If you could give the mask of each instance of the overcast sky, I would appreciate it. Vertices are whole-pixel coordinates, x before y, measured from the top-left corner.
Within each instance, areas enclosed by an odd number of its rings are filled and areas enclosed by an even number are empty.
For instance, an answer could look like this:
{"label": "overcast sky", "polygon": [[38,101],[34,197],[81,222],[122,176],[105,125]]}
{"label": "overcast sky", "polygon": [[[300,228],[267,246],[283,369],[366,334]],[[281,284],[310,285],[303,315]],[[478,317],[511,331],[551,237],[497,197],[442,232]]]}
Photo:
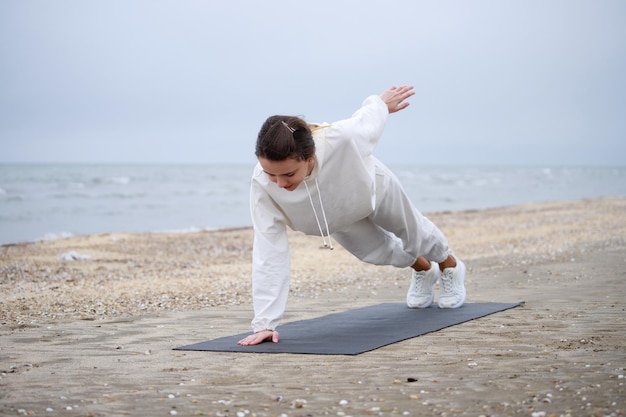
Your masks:
{"label": "overcast sky", "polygon": [[414,84],[416,93],[407,109],[390,117],[376,156],[389,163],[454,164],[583,165],[626,165],[626,0],[495,0],[423,1],[407,0],[223,1],[153,0],[73,1],[1,0],[0,5],[0,162],[84,162],[253,163],[256,134],[264,119],[273,114],[295,114],[315,122],[330,122],[350,116],[366,96],[379,93],[391,85]]}

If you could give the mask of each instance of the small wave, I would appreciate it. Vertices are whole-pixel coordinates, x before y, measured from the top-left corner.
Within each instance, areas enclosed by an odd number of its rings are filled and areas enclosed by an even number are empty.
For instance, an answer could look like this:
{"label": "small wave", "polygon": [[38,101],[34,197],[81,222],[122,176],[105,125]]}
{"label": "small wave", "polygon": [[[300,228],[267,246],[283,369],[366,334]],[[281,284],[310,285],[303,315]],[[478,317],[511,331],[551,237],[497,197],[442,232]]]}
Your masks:
{"label": "small wave", "polygon": [[69,238],[74,236],[74,234],[70,232],[60,232],[56,233],[47,233],[42,237],[34,240],[37,241],[53,241],[65,239]]}
{"label": "small wave", "polygon": [[118,177],[113,177],[109,179],[109,181],[115,184],[118,184],[125,185],[131,182],[131,178],[129,177],[122,176]]}
{"label": "small wave", "polygon": [[94,198],[95,196],[86,192],[66,192],[62,193],[56,193],[50,194],[50,198],[53,199],[75,199],[90,198]]}
{"label": "small wave", "polygon": [[188,227],[190,228],[178,229],[172,229],[156,230],[151,233],[162,233],[181,234],[188,234],[211,230],[206,228]]}
{"label": "small wave", "polygon": [[98,184],[106,183],[113,184],[125,185],[130,183],[131,182],[131,178],[126,176],[115,176],[111,177],[98,177],[92,178],[91,182]]}
{"label": "small wave", "polygon": [[118,192],[114,192],[110,193],[105,193],[95,196],[99,198],[114,199],[142,199],[150,196],[144,192],[130,192],[126,193]]}
{"label": "small wave", "polygon": [[72,199],[111,199],[113,200],[118,199],[122,200],[135,199],[141,199],[145,198],[149,195],[144,192],[130,192],[126,193],[120,192],[107,192],[86,191],[82,192],[73,192],[55,193],[50,195],[50,198],[57,200]]}
{"label": "small wave", "polygon": [[0,196],[2,196],[4,202],[20,202],[24,201],[24,197],[20,195],[13,195],[9,194],[3,195],[0,194]]}

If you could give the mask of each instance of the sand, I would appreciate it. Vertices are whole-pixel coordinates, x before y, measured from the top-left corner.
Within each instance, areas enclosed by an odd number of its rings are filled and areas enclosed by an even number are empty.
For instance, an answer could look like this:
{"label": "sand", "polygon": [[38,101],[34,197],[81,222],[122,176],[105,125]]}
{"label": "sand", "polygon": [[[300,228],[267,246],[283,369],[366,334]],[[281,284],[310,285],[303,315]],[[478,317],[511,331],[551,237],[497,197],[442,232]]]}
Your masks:
{"label": "sand", "polygon": [[[527,302],[523,306],[356,356],[223,353],[173,351],[174,347],[248,331],[251,317],[250,284],[252,230],[244,229],[184,234],[106,234],[0,247],[0,415],[97,416],[324,416],[423,416],[620,416],[626,414],[626,199],[596,199],[583,201],[540,203],[487,210],[428,214],[447,235],[455,252],[468,266],[468,302]],[[339,247],[333,251],[319,249],[321,239],[291,232],[292,260],[292,287],[285,323],[382,302],[404,302],[410,271],[363,264]]]}

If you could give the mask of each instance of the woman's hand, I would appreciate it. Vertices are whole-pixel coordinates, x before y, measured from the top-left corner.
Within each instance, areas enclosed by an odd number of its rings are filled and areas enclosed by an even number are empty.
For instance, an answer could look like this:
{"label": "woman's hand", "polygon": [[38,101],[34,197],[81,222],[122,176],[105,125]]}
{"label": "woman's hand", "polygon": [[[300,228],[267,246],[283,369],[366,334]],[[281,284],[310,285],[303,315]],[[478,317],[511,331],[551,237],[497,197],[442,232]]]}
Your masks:
{"label": "woman's hand", "polygon": [[380,94],[381,99],[387,104],[389,113],[394,113],[403,109],[407,107],[410,103],[403,101],[415,94],[413,90],[413,86],[403,86],[397,87],[393,86]]}
{"label": "woman's hand", "polygon": [[252,334],[239,341],[237,345],[246,346],[256,345],[266,341],[270,341],[274,343],[278,343],[280,337],[278,331],[267,330],[263,330]]}

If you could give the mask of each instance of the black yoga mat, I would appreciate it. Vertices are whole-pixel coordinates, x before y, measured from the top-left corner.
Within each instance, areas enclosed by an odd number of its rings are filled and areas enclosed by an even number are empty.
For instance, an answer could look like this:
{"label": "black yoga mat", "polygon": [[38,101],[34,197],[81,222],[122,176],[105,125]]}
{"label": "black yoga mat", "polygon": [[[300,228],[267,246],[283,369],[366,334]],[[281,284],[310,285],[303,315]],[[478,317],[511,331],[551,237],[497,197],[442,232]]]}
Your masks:
{"label": "black yoga mat", "polygon": [[335,355],[355,355],[401,341],[522,305],[524,301],[517,303],[469,303],[457,309],[441,309],[435,306],[424,309],[409,309],[406,304],[394,303],[385,303],[328,315],[316,318],[288,323],[278,327],[280,338],[279,343],[266,342],[255,346],[240,346],[236,343],[250,333],[243,333],[176,348],[175,350],[233,352],[318,354]]}

